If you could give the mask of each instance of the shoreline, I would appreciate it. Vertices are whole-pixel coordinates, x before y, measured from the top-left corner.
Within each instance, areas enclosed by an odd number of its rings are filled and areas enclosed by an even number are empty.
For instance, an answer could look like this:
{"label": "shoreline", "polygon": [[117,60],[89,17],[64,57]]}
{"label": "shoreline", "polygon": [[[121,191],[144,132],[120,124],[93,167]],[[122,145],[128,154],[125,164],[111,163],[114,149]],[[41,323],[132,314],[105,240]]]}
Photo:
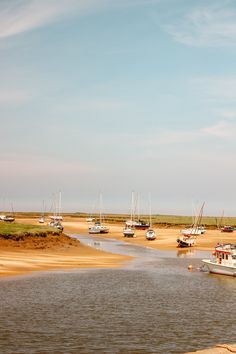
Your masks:
{"label": "shoreline", "polygon": [[[38,238],[36,244],[18,242],[11,246],[11,240],[6,241],[0,240],[0,278],[13,275],[18,275],[30,273],[35,271],[54,270],[52,271],[67,269],[120,267],[126,262],[132,259],[131,257],[114,254],[106,252],[87,246],[83,245],[77,240],[70,238],[66,239],[63,235],[59,236],[51,236],[51,238],[46,238],[43,245]],[[196,246],[185,249],[178,248],[176,240],[179,235],[180,230],[172,228],[155,228],[157,233],[157,239],[153,241],[146,240],[145,235],[145,230],[136,230],[137,237],[133,238],[125,238],[122,231],[124,226],[124,223],[113,223],[109,225],[111,231],[107,234],[98,235],[108,239],[114,239],[137,245],[151,248],[161,250],[173,251],[180,250],[184,253],[190,249],[198,251],[212,251],[217,242],[233,242],[234,234],[229,234],[223,233],[218,230],[207,230],[206,234],[198,236]],[[65,218],[63,223],[65,234],[73,233],[78,234],[88,234],[88,223],[83,219]],[[18,223],[38,225],[38,221],[34,219],[18,219]]]}

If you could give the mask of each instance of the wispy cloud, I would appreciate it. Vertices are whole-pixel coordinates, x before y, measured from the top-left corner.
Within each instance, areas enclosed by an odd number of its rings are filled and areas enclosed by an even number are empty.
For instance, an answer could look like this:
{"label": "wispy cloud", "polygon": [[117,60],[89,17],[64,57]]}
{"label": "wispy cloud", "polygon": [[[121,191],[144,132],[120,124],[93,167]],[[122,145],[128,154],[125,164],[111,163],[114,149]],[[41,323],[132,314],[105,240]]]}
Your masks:
{"label": "wispy cloud", "polygon": [[236,9],[231,5],[233,1],[216,1],[213,5],[192,8],[189,12],[182,15],[179,20],[172,24],[165,26],[165,28],[174,38],[177,41],[184,44],[194,46],[221,46],[236,45]]}
{"label": "wispy cloud", "polygon": [[0,38],[6,38],[43,26],[59,20],[65,16],[77,14],[79,15],[84,13],[89,10],[100,7],[108,1],[104,0],[63,0],[49,0],[14,0],[10,1],[4,1],[0,3]]}
{"label": "wispy cloud", "polygon": [[149,148],[157,146],[163,146],[183,144],[189,144],[197,142],[209,142],[209,138],[221,140],[230,139],[234,139],[236,132],[236,123],[231,121],[221,120],[212,125],[204,127],[199,129],[193,130],[171,130],[161,131],[157,133],[153,133],[143,138],[143,143],[144,147]]}
{"label": "wispy cloud", "polygon": [[12,1],[5,0],[0,2],[0,38],[6,38],[44,26],[62,19],[68,16],[78,16],[83,15],[91,11],[96,11],[106,7],[114,6],[119,7],[146,5],[156,4],[160,0],[122,0],[118,1],[114,0],[39,0],[10,0]]}

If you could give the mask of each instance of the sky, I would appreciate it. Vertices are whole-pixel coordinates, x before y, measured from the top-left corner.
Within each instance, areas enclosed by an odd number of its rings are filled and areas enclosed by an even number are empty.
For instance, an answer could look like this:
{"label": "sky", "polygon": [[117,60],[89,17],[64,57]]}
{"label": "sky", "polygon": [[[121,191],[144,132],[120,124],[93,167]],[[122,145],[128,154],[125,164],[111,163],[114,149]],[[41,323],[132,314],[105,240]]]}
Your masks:
{"label": "sky", "polygon": [[223,210],[226,215],[236,215],[235,185],[236,117],[236,2],[231,0],[0,0],[0,191],[0,209],[9,209],[11,204],[19,211],[40,210],[44,199],[49,210],[53,193],[62,192],[62,210],[68,212],[82,211],[91,212],[98,209],[98,195],[102,192],[104,212],[128,213],[130,209],[131,191],[137,191],[140,196],[140,210],[144,213],[148,212],[150,194],[153,214],[190,214],[205,201],[205,215],[221,215]]}

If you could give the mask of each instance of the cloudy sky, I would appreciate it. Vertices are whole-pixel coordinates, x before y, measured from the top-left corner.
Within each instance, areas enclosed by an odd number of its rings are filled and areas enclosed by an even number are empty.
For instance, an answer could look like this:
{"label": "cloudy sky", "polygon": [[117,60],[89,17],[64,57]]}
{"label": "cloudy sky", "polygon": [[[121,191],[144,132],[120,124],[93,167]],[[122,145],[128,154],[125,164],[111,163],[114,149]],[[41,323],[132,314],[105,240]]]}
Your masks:
{"label": "cloudy sky", "polygon": [[131,190],[140,192],[141,210],[147,211],[149,192],[152,199],[152,208],[154,213],[192,214],[192,205],[197,206],[206,201],[205,215],[219,215],[224,210],[227,215],[236,215],[235,175],[236,129],[236,4],[234,0],[40,0],[0,0],[0,7],[0,186],[0,208],[12,201],[15,210],[40,210],[44,199],[49,206],[52,193],[62,190],[62,206],[64,211],[91,211],[100,190],[103,196],[105,211],[129,212]]}

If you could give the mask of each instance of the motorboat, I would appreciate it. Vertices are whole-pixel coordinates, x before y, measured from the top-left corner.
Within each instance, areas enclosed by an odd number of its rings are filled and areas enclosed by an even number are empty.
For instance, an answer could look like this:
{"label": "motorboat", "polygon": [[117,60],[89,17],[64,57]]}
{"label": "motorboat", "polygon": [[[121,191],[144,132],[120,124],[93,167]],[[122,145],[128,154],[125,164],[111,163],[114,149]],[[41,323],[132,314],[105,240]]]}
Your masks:
{"label": "motorboat", "polygon": [[221,229],[221,232],[228,232],[229,233],[234,231],[234,227],[225,225],[225,227],[224,225]]}
{"label": "motorboat", "polygon": [[154,230],[150,228],[149,228],[146,233],[146,239],[152,241],[150,240],[155,240],[156,238],[156,234]]}
{"label": "motorboat", "polygon": [[126,225],[123,230],[123,233],[124,237],[135,237],[135,228],[131,226],[128,226]]}
{"label": "motorboat", "polygon": [[213,253],[214,258],[212,259],[203,259],[202,261],[206,268],[212,273],[226,275],[236,276],[236,244],[224,243],[220,244],[218,243],[215,247],[215,249]]}

